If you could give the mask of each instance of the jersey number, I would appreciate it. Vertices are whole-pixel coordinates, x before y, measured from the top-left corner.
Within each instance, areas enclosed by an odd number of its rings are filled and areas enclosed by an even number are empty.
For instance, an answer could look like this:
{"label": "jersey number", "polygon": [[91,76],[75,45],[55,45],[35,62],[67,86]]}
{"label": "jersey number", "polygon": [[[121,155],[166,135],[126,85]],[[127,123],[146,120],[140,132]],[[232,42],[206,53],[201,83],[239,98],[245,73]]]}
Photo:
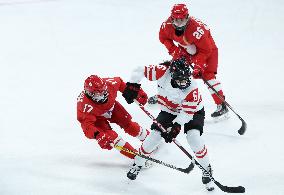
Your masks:
{"label": "jersey number", "polygon": [[197,29],[193,34],[193,35],[196,39],[200,39],[204,33],[204,31],[201,27],[197,27]]}
{"label": "jersey number", "polygon": [[194,102],[197,102],[198,100],[198,92],[196,90],[193,92],[193,96]]}
{"label": "jersey number", "polygon": [[112,85],[114,85],[118,82],[114,80],[116,79],[111,78],[108,78],[107,80],[106,78],[106,81],[112,83]]}
{"label": "jersey number", "polygon": [[87,104],[85,104],[84,107],[83,113],[84,112],[90,113],[93,109],[93,107],[91,105]]}

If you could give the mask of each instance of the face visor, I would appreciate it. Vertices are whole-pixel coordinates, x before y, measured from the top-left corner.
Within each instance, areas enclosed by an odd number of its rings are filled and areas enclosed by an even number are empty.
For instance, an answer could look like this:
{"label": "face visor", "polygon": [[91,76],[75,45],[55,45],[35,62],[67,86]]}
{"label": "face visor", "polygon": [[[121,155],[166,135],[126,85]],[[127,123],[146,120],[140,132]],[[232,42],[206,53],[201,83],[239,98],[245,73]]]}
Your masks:
{"label": "face visor", "polygon": [[189,20],[188,14],[186,17],[182,18],[176,18],[172,17],[172,24],[174,28],[178,31],[184,31],[187,24]]}
{"label": "face visor", "polygon": [[107,85],[105,85],[102,90],[90,92],[89,90],[85,90],[85,94],[86,94],[94,101],[100,103],[104,103],[107,99],[109,94],[107,89]]}
{"label": "face visor", "polygon": [[188,17],[184,18],[183,19],[181,18],[173,18],[172,20],[172,24],[175,25],[173,26],[177,28],[181,28],[185,26],[186,26],[186,25],[188,21]]}
{"label": "face visor", "polygon": [[188,78],[184,79],[182,79],[174,80],[179,89],[185,89],[190,86],[190,79]]}

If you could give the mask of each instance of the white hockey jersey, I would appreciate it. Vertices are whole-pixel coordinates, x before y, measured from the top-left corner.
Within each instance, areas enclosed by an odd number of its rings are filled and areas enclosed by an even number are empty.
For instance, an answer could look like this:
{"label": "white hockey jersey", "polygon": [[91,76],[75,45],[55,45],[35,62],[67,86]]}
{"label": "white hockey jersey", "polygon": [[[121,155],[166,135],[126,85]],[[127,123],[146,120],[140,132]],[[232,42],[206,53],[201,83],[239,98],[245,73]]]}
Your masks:
{"label": "white hockey jersey", "polygon": [[191,77],[191,83],[189,87],[183,90],[179,89],[180,88],[175,88],[171,85],[171,81],[170,68],[166,66],[162,65],[149,65],[151,66],[139,67],[135,69],[131,77],[130,82],[139,83],[145,75],[148,80],[153,81],[157,81],[158,89],[158,102],[162,110],[172,114],[177,115],[176,119],[172,122],[176,122],[182,125],[190,121],[193,117],[194,113],[202,109],[203,107],[202,101],[202,97],[198,89],[197,83]]}

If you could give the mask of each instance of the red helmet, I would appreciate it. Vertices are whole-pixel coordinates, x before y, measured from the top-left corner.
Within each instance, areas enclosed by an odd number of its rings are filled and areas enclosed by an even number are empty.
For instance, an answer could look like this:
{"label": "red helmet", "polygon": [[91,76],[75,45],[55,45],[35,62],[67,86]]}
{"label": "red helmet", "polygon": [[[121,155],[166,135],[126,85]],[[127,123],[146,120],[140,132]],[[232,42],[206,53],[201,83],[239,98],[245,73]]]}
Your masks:
{"label": "red helmet", "polygon": [[171,12],[171,18],[174,19],[183,19],[187,18],[188,14],[188,10],[185,4],[175,4],[172,9]]}
{"label": "red helmet", "polygon": [[84,90],[86,95],[90,97],[93,101],[101,103],[103,103],[107,100],[108,94],[108,89],[106,84],[104,80],[102,80],[99,76],[95,75],[91,75],[85,80],[84,85]]}

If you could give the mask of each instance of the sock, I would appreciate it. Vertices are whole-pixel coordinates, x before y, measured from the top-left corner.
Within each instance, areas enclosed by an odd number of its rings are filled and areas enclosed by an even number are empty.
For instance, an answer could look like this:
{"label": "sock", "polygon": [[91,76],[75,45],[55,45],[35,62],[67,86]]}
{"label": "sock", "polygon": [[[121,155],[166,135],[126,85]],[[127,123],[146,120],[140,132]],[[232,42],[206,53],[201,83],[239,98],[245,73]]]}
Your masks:
{"label": "sock", "polygon": [[200,131],[198,130],[192,129],[194,130],[189,130],[186,137],[189,144],[191,148],[195,154],[197,160],[201,165],[201,166],[207,170],[210,163],[209,161],[209,157],[206,145],[205,145],[203,140],[200,135]]}
{"label": "sock", "polygon": [[[224,94],[222,89],[221,84],[218,80],[214,79],[210,79],[212,80],[208,80],[208,83],[217,91],[220,96],[224,98]],[[216,105],[217,103],[217,105],[222,103],[222,101],[212,89],[208,87],[208,88],[215,103]]]}

